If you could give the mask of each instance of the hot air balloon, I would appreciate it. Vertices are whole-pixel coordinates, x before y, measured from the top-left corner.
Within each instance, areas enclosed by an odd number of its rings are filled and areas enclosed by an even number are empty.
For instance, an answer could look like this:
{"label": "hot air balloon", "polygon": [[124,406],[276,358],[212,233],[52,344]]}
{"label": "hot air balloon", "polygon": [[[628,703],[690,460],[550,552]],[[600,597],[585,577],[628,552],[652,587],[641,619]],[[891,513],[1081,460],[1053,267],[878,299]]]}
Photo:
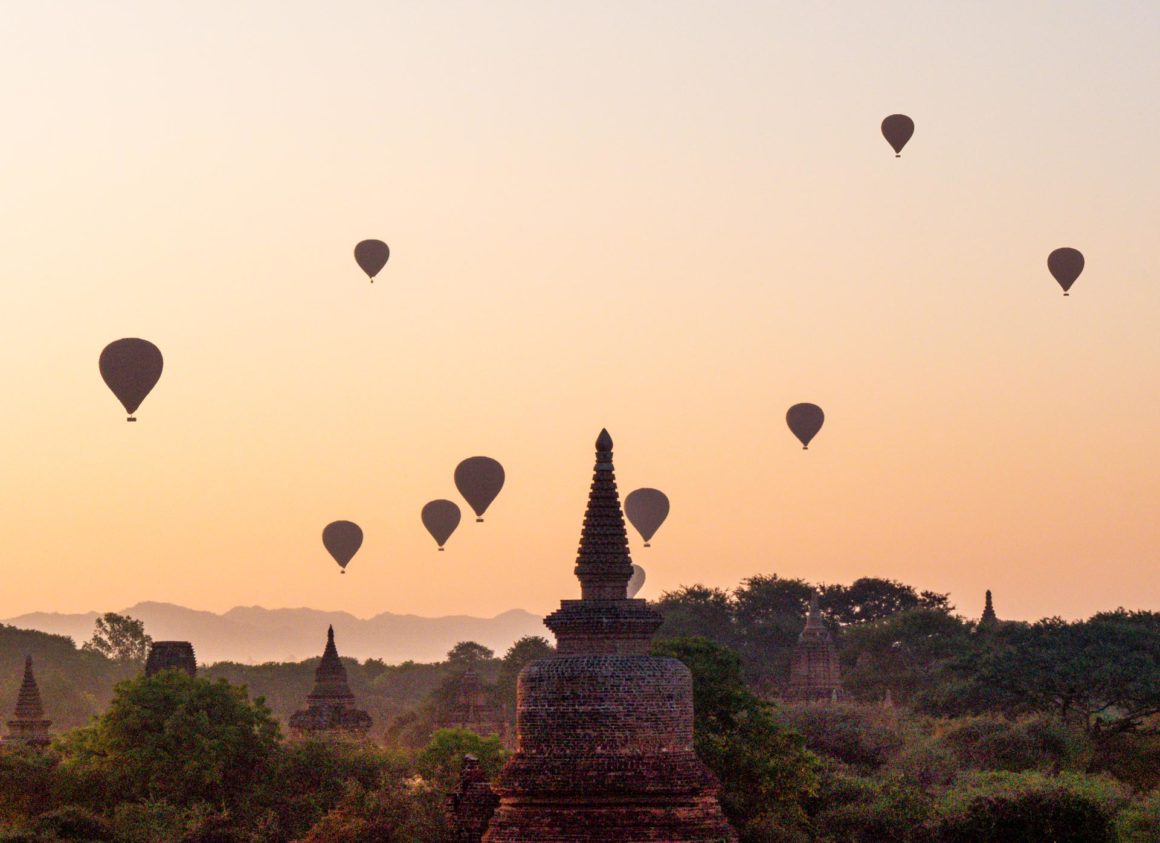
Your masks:
{"label": "hot air balloon", "polygon": [[163,370],[163,358],[158,348],[150,342],[136,338],[126,338],[112,342],[103,349],[99,359],[99,367],[102,378],[124,407],[128,415],[127,421],[136,422],[133,414],[158,381]]}
{"label": "hot air balloon", "polygon": [[383,269],[389,258],[390,252],[387,244],[379,240],[370,239],[361,241],[355,246],[354,253],[355,259],[359,266],[368,276],[373,284],[374,277]]}
{"label": "hot air balloon", "polygon": [[906,115],[894,114],[885,118],[881,125],[882,134],[896,153],[896,157],[900,157],[901,151],[913,135],[915,127],[913,120]]}
{"label": "hot air balloon", "polygon": [[341,573],[345,573],[345,568],[350,561],[360,548],[363,541],[363,533],[360,527],[351,521],[341,520],[327,524],[322,533],[323,543],[327,550],[342,569]]}
{"label": "hot air balloon", "polygon": [[640,591],[644,584],[646,576],[645,571],[641,565],[633,563],[632,568],[632,574],[627,584],[627,597],[630,599],[634,598]]}
{"label": "hot air balloon", "polygon": [[477,522],[483,522],[482,515],[501,490],[505,479],[504,469],[500,463],[488,457],[477,456],[463,460],[455,469],[454,480],[456,487],[475,512]]}
{"label": "hot air balloon", "polygon": [[811,403],[799,403],[790,407],[786,415],[787,424],[795,436],[802,442],[803,450],[808,449],[808,444],[821,428],[824,421],[824,414],[821,408]]}
{"label": "hot air balloon", "polygon": [[439,499],[428,502],[421,511],[421,520],[428,531],[436,541],[439,551],[444,551],[443,546],[457,527],[461,519],[461,511],[457,504],[448,500]]}
{"label": "hot air balloon", "polygon": [[1047,261],[1049,271],[1062,288],[1065,296],[1069,296],[1069,289],[1083,271],[1085,264],[1085,259],[1081,252],[1073,248],[1064,247],[1056,249],[1049,254]]}
{"label": "hot air balloon", "polygon": [[629,520],[643,538],[645,547],[650,547],[649,541],[666,519],[670,508],[669,500],[663,492],[650,488],[642,488],[633,491],[626,496],[624,503],[625,512]]}

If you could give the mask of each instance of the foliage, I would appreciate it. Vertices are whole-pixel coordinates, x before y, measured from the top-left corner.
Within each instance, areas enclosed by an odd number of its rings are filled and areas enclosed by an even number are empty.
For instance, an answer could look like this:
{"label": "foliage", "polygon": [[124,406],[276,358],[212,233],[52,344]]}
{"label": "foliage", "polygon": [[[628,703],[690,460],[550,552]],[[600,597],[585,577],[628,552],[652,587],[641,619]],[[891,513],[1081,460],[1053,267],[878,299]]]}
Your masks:
{"label": "foliage", "polygon": [[483,645],[470,641],[458,642],[448,653],[446,660],[449,666],[459,672],[476,667],[479,663],[489,661],[494,658],[494,651]]}
{"label": "foliage", "polygon": [[145,665],[152,639],[144,632],[144,623],[131,617],[109,612],[96,619],[94,634],[88,643],[83,644],[82,650],[96,653],[116,662],[139,667]]}
{"label": "foliage", "polygon": [[21,819],[51,810],[56,769],[60,758],[54,753],[47,753],[21,746],[0,748],[0,821]]}
{"label": "foliage", "polygon": [[816,843],[879,843],[883,841],[896,841],[900,843],[917,843],[931,839],[926,827],[932,808],[932,800],[918,787],[899,779],[881,779],[859,775],[843,765],[828,762],[822,767],[821,789],[815,804],[814,826]]}
{"label": "foliage", "polygon": [[804,830],[807,824],[804,804],[817,788],[813,757],[804,750],[801,736],[781,726],[772,715],[771,707],[753,694],[743,682],[739,657],[727,648],[703,638],[683,638],[654,642],[653,654],[680,659],[692,671],[695,715],[694,742],[697,754],[722,782],[720,798],[723,810],[745,843],[784,840],[795,829]]}
{"label": "foliage", "polygon": [[429,744],[416,758],[416,769],[421,776],[439,790],[450,791],[458,782],[465,754],[473,754],[479,761],[481,767],[489,778],[493,778],[507,760],[508,754],[497,736],[482,737],[467,729],[440,729],[434,733]]}
{"label": "foliage", "polygon": [[1065,722],[1078,724],[1091,733],[1131,731],[1146,727],[1150,719],[1160,714],[1160,614],[1119,610],[1094,616],[1089,620],[1070,623],[1058,618],[1049,618],[1018,630],[1009,645],[983,664],[979,681],[1007,694],[1010,708],[1055,713]]}
{"label": "foliage", "polygon": [[856,579],[850,586],[834,585],[821,585],[821,607],[826,618],[842,626],[879,621],[900,613],[921,609],[946,614],[953,610],[948,595],[929,591],[918,592],[911,586],[892,580],[869,577]]}
{"label": "foliage", "polygon": [[778,719],[804,735],[805,745],[810,751],[839,761],[863,772],[869,772],[884,766],[903,745],[904,739],[897,720],[890,712],[879,707],[850,703],[828,704],[798,703],[783,703],[778,710]]}
{"label": "foliage", "polygon": [[657,634],[660,638],[704,637],[723,645],[733,647],[738,643],[734,624],[734,600],[726,591],[693,584],[665,594],[653,605],[662,614],[664,621]]}
{"label": "foliage", "polygon": [[250,702],[244,688],[188,676],[178,671],[164,671],[154,676],[119,683],[109,709],[91,725],[75,731],[58,742],[68,765],[94,772],[108,783],[122,800],[165,799],[183,804],[200,801],[229,805],[248,793],[278,745],[279,728],[260,698]]}
{"label": "foliage", "polygon": [[452,838],[443,818],[443,796],[433,788],[421,785],[414,785],[394,779],[384,779],[378,786],[369,789],[358,783],[350,783],[338,804],[302,839],[302,843],[365,843],[370,840],[382,843],[451,843]]}
{"label": "foliage", "polygon": [[938,818],[934,830],[940,843],[975,843],[979,841],[1054,841],[1058,843],[1115,843],[1115,815],[1127,802],[1123,788],[1107,780],[1067,773],[1052,777],[1037,773],[999,773],[975,773],[946,794],[936,807]]}
{"label": "foliage", "polygon": [[495,689],[496,699],[509,722],[514,723],[516,708],[517,681],[520,673],[527,664],[537,660],[549,657],[556,651],[545,638],[537,636],[526,636],[513,643],[505,655],[500,666]]}

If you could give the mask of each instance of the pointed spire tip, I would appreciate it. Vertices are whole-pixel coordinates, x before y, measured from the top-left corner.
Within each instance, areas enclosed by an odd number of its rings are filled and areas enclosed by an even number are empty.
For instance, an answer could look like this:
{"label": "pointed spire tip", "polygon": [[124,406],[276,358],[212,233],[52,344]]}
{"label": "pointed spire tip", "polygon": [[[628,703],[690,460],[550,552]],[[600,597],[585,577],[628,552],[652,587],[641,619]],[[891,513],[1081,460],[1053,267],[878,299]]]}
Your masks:
{"label": "pointed spire tip", "polygon": [[606,428],[602,430],[596,441],[596,450],[602,452],[608,452],[612,450],[613,445],[613,441]]}

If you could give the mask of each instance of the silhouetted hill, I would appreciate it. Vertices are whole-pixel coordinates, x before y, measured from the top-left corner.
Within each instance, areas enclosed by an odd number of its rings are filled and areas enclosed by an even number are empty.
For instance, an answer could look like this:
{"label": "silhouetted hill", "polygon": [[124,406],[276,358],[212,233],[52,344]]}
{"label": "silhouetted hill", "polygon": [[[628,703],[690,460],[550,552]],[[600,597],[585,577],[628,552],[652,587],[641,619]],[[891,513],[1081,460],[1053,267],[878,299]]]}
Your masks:
{"label": "silhouetted hill", "polygon": [[[511,610],[490,619],[459,615],[433,618],[385,613],[363,620],[347,613],[306,609],[267,609],[260,607],[236,607],[221,615],[160,602],[143,602],[117,611],[144,621],[146,632],[156,640],[187,640],[193,643],[200,663],[227,661],[256,664],[273,661],[299,661],[322,654],[327,626],[334,624],[341,655],[358,659],[376,658],[392,664],[404,661],[439,662],[456,643],[470,639],[493,649],[501,656],[512,643],[525,635],[547,635],[540,617],[522,610]],[[16,627],[71,637],[78,646],[90,638],[98,612],[72,614],[30,613],[2,621]]]}

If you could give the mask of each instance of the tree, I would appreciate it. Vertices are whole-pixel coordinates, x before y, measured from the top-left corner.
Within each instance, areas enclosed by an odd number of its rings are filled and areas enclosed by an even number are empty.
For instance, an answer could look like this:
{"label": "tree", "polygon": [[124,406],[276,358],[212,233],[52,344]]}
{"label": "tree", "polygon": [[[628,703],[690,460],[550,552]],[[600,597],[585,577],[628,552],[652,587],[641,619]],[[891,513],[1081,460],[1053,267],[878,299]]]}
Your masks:
{"label": "tree", "polygon": [[454,728],[436,730],[428,744],[416,758],[416,770],[426,780],[434,784],[436,788],[445,792],[451,790],[458,780],[465,755],[470,754],[475,755],[488,778],[493,778],[507,760],[508,754],[497,736],[481,736],[470,730]]}
{"label": "tree", "polygon": [[251,701],[244,687],[231,686],[223,680],[213,682],[176,671],[164,671],[152,677],[144,677],[119,683],[109,709],[90,725],[64,736],[59,743],[67,766],[98,774],[121,801],[140,799],[160,799],[186,805],[199,801],[229,805],[247,796],[279,745],[279,727],[261,698]]}
{"label": "tree", "polygon": [[494,658],[494,651],[482,645],[472,641],[459,642],[448,652],[446,660],[448,665],[459,671],[475,668],[481,662],[489,661]]}
{"label": "tree", "polygon": [[802,737],[777,723],[768,704],[758,698],[743,684],[740,658],[729,649],[703,638],[685,638],[654,641],[653,654],[678,658],[693,674],[694,712],[694,746],[699,757],[715,773],[723,785],[720,798],[723,811],[740,834],[742,843],[760,843],[785,839],[782,833],[791,829],[803,829],[808,824],[803,804],[817,789],[814,758],[804,750]]}
{"label": "tree", "polygon": [[726,591],[699,585],[682,587],[674,592],[665,592],[653,605],[664,616],[664,622],[657,633],[660,638],[675,638],[697,636],[704,637],[727,646],[736,645],[736,633],[733,614],[734,610],[733,599]]}
{"label": "tree", "polygon": [[1092,734],[1141,730],[1158,731],[1154,720],[1160,713],[1160,613],[1120,611],[1099,614],[1088,620],[1070,623],[1058,618],[1049,618],[1010,632],[1010,645],[981,664],[979,680],[1005,694],[1013,708],[1055,712],[1063,721],[1079,725]]}
{"label": "tree", "polygon": [[108,612],[96,620],[94,633],[90,641],[83,645],[83,650],[100,654],[111,660],[122,663],[144,666],[152,640],[145,632],[143,622],[130,617]]}
{"label": "tree", "polygon": [[948,595],[925,591],[920,594],[913,587],[893,580],[869,577],[856,579],[850,586],[834,585],[821,585],[820,605],[828,619],[842,626],[876,621],[906,611],[923,608],[946,612],[952,611]]}
{"label": "tree", "polygon": [[526,665],[534,661],[549,657],[556,651],[545,638],[538,636],[525,636],[512,644],[502,660],[496,686],[496,696],[509,720],[514,721],[515,714],[517,683],[519,674]]}
{"label": "tree", "polygon": [[735,615],[739,640],[739,648],[750,676],[759,681],[772,680],[775,685],[788,676],[793,647],[801,633],[813,588],[808,582],[798,579],[783,579],[775,575],[757,575],[744,580],[735,593]]}
{"label": "tree", "polygon": [[910,702],[916,695],[931,693],[937,686],[950,679],[947,671],[974,645],[970,624],[938,609],[914,608],[874,621],[852,625],[844,630],[842,638],[842,658],[850,667],[844,674],[843,683],[847,691],[863,701],[876,702],[883,698],[887,689],[898,702]]}

